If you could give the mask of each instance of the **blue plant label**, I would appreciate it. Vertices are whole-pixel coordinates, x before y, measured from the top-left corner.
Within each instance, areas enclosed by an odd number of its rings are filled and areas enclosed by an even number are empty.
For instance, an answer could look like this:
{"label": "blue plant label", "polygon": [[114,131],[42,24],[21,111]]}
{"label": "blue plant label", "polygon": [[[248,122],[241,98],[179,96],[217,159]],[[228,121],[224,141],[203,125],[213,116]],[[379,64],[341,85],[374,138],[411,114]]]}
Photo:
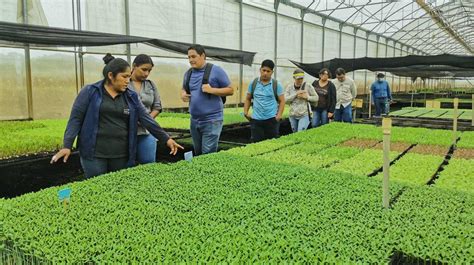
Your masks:
{"label": "blue plant label", "polygon": [[188,151],[190,152],[186,152],[184,155],[184,159],[189,162],[191,162],[193,158],[193,154],[192,151]]}
{"label": "blue plant label", "polygon": [[63,189],[58,192],[58,196],[60,201],[61,202],[65,200],[69,200],[70,198],[71,192],[71,188],[66,188],[64,189]]}
{"label": "blue plant label", "polygon": [[245,112],[240,112],[240,114],[243,118],[245,116],[244,113]]}

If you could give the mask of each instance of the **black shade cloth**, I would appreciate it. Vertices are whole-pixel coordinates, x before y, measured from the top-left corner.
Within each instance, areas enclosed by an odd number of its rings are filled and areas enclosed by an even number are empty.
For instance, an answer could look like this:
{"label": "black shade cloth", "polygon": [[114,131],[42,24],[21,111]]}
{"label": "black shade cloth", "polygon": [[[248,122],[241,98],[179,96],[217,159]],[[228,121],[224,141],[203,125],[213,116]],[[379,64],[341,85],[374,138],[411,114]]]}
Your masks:
{"label": "black shade cloth", "polygon": [[[157,48],[179,53],[187,54],[187,49],[193,44],[158,39],[107,33],[75,30],[14,23],[4,22],[0,22],[0,42],[9,44],[14,43],[24,43],[48,46],[102,46],[133,43],[144,43]],[[233,63],[240,63],[251,66],[255,53],[243,51],[207,46],[203,45],[206,51],[207,56],[221,61]]]}
{"label": "black shade cloth", "polygon": [[457,78],[463,78],[474,77],[474,69],[470,70],[469,69],[449,66],[426,66],[415,65],[415,66],[404,67],[390,68],[367,69],[372,71],[389,72],[395,75],[405,77],[435,78],[444,78],[448,77]]}
{"label": "black shade cloth", "polygon": [[[323,68],[328,68],[332,75],[335,76],[335,72],[337,68],[344,68],[346,72],[349,72],[361,69],[367,69],[373,71],[387,71],[400,76],[433,78],[445,76],[469,77],[474,75],[474,56],[464,56],[445,54],[440,55],[429,56],[411,55],[400,57],[375,58],[367,57],[348,59],[337,58],[330,60],[317,63],[303,63],[289,60],[294,64],[309,74],[315,77],[319,77],[319,71]],[[452,73],[449,71],[429,69],[434,66],[451,66]],[[416,65],[416,69],[411,67]],[[457,69],[462,68],[463,70]]]}

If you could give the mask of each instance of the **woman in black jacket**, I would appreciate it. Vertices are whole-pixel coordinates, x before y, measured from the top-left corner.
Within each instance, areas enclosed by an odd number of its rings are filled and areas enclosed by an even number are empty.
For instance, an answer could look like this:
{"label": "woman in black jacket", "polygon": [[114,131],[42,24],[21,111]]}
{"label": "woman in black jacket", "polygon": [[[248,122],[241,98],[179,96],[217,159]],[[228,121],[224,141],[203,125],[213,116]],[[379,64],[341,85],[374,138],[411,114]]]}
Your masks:
{"label": "woman in black jacket", "polygon": [[330,76],[330,71],[326,68],[322,68],[319,73],[319,80],[315,80],[312,84],[315,90],[319,97],[318,104],[312,107],[313,114],[312,123],[312,127],[314,128],[328,123],[333,116],[335,108],[336,100],[336,89],[333,83],[329,80]]}

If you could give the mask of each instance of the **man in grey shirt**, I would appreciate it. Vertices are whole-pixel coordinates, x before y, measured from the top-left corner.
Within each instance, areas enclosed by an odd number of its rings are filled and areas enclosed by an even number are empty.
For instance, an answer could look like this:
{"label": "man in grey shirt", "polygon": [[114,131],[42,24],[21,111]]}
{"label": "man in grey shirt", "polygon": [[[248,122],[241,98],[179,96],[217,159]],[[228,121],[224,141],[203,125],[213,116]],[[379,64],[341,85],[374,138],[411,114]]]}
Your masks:
{"label": "man in grey shirt", "polygon": [[356,98],[357,91],[355,83],[352,79],[346,76],[346,71],[342,68],[337,68],[336,71],[336,78],[333,82],[336,88],[336,104],[334,116],[334,120],[340,122],[345,122],[352,123],[352,100]]}

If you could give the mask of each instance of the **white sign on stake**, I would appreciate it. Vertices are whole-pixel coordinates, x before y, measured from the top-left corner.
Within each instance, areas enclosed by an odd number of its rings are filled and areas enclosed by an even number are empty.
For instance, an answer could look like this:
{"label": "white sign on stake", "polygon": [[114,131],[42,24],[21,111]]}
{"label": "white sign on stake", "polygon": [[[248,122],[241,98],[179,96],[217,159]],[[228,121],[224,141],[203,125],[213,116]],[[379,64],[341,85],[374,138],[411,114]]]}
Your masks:
{"label": "white sign on stake", "polygon": [[193,152],[191,151],[187,152],[184,154],[184,159],[189,162],[191,162],[193,158]]}

